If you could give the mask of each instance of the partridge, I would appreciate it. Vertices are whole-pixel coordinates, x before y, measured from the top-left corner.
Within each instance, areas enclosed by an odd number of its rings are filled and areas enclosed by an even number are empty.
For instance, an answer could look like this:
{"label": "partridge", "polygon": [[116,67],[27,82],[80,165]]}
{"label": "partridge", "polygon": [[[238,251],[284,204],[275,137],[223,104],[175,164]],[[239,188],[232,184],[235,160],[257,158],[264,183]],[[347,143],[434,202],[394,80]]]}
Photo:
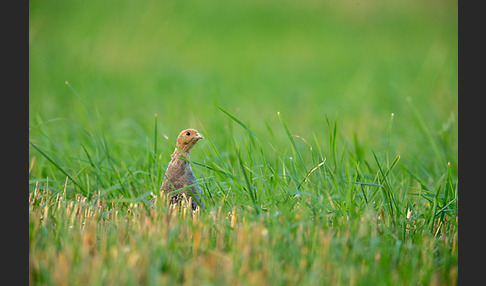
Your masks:
{"label": "partridge", "polygon": [[201,209],[205,209],[202,199],[202,189],[197,185],[197,181],[194,175],[189,161],[190,157],[190,152],[192,148],[200,139],[204,139],[203,135],[194,129],[186,129],[181,131],[177,139],[176,148],[171,156],[171,160],[168,165],[160,191],[160,195],[168,195],[171,204],[180,202],[183,198],[183,194],[185,194],[187,198],[192,197],[192,208],[194,211],[198,205]]}

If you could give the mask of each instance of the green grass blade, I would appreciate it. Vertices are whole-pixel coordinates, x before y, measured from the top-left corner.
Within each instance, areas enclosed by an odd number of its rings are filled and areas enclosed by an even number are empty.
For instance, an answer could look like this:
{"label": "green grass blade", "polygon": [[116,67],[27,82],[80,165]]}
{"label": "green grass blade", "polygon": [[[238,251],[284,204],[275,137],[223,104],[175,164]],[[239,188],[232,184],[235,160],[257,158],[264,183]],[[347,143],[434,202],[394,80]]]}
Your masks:
{"label": "green grass blade", "polygon": [[216,107],[224,113],[239,125],[250,133],[252,137],[256,139],[259,143],[259,140],[257,136],[242,122],[234,116],[232,115],[228,112],[219,106],[216,105]]}
{"label": "green grass blade", "polygon": [[324,158],[324,160],[310,170],[309,171],[306,176],[299,185],[297,189],[299,190],[304,182],[307,182],[308,179],[311,174],[320,167],[326,162],[326,158]]}
{"label": "green grass blade", "polygon": [[278,117],[285,131],[285,132],[291,143],[292,150],[294,158],[298,158],[300,162],[302,165],[300,166],[304,167],[305,165],[304,161],[299,152],[297,152],[297,147],[294,139],[289,129],[285,123],[282,117],[280,112],[277,112]]}
{"label": "green grass blade", "polygon": [[61,167],[53,160],[46,154],[41,150],[34,144],[29,140],[29,144],[34,148],[43,156],[50,162],[65,175],[77,186],[80,188],[83,193],[84,193],[84,188],[75,180]]}
{"label": "green grass blade", "polygon": [[[396,204],[393,198],[393,196],[391,192],[391,187],[387,179],[388,174],[391,169],[392,168],[388,169],[386,173],[384,172],[382,167],[377,156],[373,150],[372,149],[372,153],[375,160],[378,166],[380,173],[382,176],[382,180],[384,183],[384,187],[380,189],[382,189],[385,200],[390,207],[391,216],[393,224],[395,224],[395,214],[394,207],[397,208]],[[401,156],[397,156],[395,160],[393,161],[392,166],[394,166],[398,161],[400,157]]]}
{"label": "green grass blade", "polygon": [[329,146],[332,156],[334,165],[334,169],[335,171],[337,167],[336,148],[336,143],[337,125],[337,120],[334,120],[334,123],[332,127],[328,117],[326,115],[326,120],[329,130]]}
{"label": "green grass blade", "polygon": [[260,213],[259,206],[258,207],[257,202],[256,189],[255,191],[253,186],[252,186],[248,177],[248,175],[243,163],[243,159],[239,150],[237,150],[238,156],[239,165],[240,165],[242,173],[243,173],[250,197],[255,208],[256,213],[258,214]]}

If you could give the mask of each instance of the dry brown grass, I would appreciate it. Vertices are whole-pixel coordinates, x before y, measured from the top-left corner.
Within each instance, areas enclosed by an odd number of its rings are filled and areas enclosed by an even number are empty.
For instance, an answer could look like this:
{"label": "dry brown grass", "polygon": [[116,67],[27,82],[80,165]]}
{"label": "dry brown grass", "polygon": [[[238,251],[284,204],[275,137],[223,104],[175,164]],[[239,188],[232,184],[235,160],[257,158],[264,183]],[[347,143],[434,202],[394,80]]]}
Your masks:
{"label": "dry brown grass", "polygon": [[399,245],[393,240],[388,239],[376,225],[382,221],[376,216],[370,217],[366,216],[355,222],[345,218],[333,217],[335,224],[347,223],[348,229],[333,228],[329,222],[318,224],[307,221],[303,212],[296,211],[294,221],[288,222],[282,217],[274,218],[269,213],[255,220],[249,217],[245,211],[234,208],[229,212],[223,212],[221,208],[210,210],[206,213],[195,212],[191,216],[185,203],[180,207],[170,207],[159,201],[153,209],[140,203],[111,203],[98,198],[89,200],[79,195],[72,199],[65,199],[61,193],[55,195],[37,188],[29,197],[30,220],[29,247],[29,277],[32,284],[82,285],[91,284],[115,285],[124,284],[171,284],[194,285],[208,284],[231,285],[319,285],[323,282],[339,285],[356,285],[369,284],[379,276],[380,284],[407,283],[419,283],[445,285],[454,285],[457,280],[457,265],[452,264],[447,268],[435,266],[438,253],[446,249],[453,256],[457,256],[457,236],[440,239],[431,234],[416,242],[406,241]]}

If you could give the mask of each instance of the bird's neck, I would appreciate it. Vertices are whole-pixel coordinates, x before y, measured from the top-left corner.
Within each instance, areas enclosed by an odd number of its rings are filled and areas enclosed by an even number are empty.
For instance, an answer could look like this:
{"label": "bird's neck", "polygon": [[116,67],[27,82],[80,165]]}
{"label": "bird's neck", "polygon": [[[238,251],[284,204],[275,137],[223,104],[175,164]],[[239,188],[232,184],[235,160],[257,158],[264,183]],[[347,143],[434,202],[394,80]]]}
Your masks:
{"label": "bird's neck", "polygon": [[172,155],[171,154],[172,161],[179,161],[186,162],[182,159],[182,161],[180,158],[185,158],[189,160],[190,158],[190,149],[185,150],[180,148],[178,148],[176,147]]}

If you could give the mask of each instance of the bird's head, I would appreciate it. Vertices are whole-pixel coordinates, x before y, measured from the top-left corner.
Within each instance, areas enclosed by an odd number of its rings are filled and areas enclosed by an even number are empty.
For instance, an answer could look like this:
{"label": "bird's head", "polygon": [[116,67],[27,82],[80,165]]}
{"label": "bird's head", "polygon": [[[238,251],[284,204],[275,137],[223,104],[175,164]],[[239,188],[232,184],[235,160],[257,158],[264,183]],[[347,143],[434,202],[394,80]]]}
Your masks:
{"label": "bird's head", "polygon": [[177,139],[177,147],[181,150],[186,153],[189,153],[190,149],[201,139],[204,139],[203,135],[196,130],[194,129],[186,129],[182,131],[181,131]]}

